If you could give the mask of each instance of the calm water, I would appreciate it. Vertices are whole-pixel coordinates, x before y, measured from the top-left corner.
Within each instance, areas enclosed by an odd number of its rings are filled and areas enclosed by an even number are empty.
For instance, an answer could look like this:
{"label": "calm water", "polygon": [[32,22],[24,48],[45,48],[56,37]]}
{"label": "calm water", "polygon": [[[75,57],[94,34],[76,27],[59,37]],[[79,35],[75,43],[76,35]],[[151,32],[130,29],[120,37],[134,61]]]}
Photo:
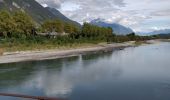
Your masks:
{"label": "calm water", "polygon": [[[20,63],[6,64],[0,64],[0,92],[15,93],[20,93],[29,95],[42,96],[59,97],[66,98],[70,100],[170,100],[170,43],[160,43],[158,44],[146,45],[144,46],[127,48],[123,50],[105,53],[94,54],[88,55],[82,55],[75,57],[60,59],[44,61],[24,62]],[[18,100],[18,98],[0,97],[0,100]]]}

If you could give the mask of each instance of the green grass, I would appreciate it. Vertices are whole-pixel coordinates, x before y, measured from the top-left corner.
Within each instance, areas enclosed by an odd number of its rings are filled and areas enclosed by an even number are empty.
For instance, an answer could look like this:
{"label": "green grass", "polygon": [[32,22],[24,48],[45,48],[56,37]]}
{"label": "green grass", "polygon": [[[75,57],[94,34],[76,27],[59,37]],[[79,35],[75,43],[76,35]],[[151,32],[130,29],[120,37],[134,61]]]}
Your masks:
{"label": "green grass", "polygon": [[135,41],[135,45],[139,46],[137,45],[147,44],[151,44],[149,42],[145,41]]}
{"label": "green grass", "polygon": [[0,48],[0,55],[3,55],[3,50],[4,49]]}
{"label": "green grass", "polygon": [[0,55],[4,54],[3,53],[3,52],[7,52],[24,51],[41,50],[57,49],[61,50],[68,49],[80,48],[85,47],[92,47],[99,43],[107,43],[101,40],[96,40],[90,39],[92,40],[81,39],[75,40],[77,39],[68,40],[67,36],[66,38],[50,39],[42,37],[38,37],[35,39],[36,38],[18,39],[13,38],[11,39],[1,39],[0,42]]}
{"label": "green grass", "polygon": [[1,56],[3,52],[7,52],[22,51],[27,51],[31,50],[29,51],[36,50],[36,51],[43,50],[48,50],[53,49],[64,50],[77,48],[88,47],[93,47],[97,45],[98,44],[90,43],[74,43],[72,44],[59,45],[55,44],[57,45],[53,44],[33,44],[29,45],[23,44],[8,46],[10,45],[4,45],[2,46],[3,50],[2,52],[0,49],[0,54]]}

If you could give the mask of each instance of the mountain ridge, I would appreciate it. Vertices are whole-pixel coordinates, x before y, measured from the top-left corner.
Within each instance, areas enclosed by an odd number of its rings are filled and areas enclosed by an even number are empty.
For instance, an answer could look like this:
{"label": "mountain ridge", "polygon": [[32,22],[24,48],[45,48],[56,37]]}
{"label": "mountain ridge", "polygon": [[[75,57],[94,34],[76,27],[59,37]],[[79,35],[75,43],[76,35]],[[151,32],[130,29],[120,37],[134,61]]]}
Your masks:
{"label": "mountain ridge", "polygon": [[152,35],[157,34],[169,34],[170,33],[170,29],[160,29],[162,30],[158,30],[151,32],[148,33]]}
{"label": "mountain ridge", "polygon": [[68,22],[74,24],[78,26],[80,26],[80,24],[78,22],[71,20],[65,16],[56,9],[55,9],[58,14],[55,14],[48,9],[44,7],[36,1],[34,0],[0,0],[0,9],[3,10],[1,9],[7,10],[11,12],[18,10],[24,11],[25,12],[33,18],[37,23],[41,23],[46,20],[53,19],[59,19],[65,22]]}
{"label": "mountain ridge", "polygon": [[[45,7],[45,9],[46,9],[52,13],[54,15],[66,22],[69,22],[70,20],[69,18],[68,18],[59,11],[57,9],[49,7]],[[73,22],[76,26],[80,26],[80,24],[75,21],[71,20],[71,22],[72,24]]]}
{"label": "mountain ridge", "polygon": [[99,19],[95,19],[90,22],[91,24],[103,27],[111,27],[112,28],[114,33],[118,35],[124,35],[128,34],[133,33],[133,30],[124,26],[117,23],[108,23],[103,20],[103,19],[97,18]]}
{"label": "mountain ridge", "polygon": [[149,32],[136,32],[141,35],[141,34],[144,35],[153,35],[166,34],[170,34],[170,29],[159,29],[161,30],[156,30]]}

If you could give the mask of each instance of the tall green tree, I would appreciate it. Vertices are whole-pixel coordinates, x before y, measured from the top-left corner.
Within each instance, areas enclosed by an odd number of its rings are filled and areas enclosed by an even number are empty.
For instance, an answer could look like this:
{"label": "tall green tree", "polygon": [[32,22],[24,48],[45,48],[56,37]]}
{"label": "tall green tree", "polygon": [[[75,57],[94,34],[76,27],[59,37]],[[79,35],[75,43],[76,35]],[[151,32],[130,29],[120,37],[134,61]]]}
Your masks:
{"label": "tall green tree", "polygon": [[64,23],[60,20],[56,19],[54,22],[56,26],[55,27],[56,32],[62,33],[63,31],[64,33]]}
{"label": "tall green tree", "polygon": [[32,29],[36,28],[35,27],[35,24],[31,17],[24,12],[20,11],[18,11],[14,13],[13,18],[17,26],[16,30],[18,34],[19,33],[26,35],[26,36],[31,35]]}
{"label": "tall green tree", "polygon": [[64,31],[67,33],[73,33],[74,29],[73,31],[73,26],[69,23],[65,23],[64,27]]}
{"label": "tall green tree", "polygon": [[16,24],[13,18],[9,12],[5,11],[0,11],[0,36],[4,36],[9,37],[13,34],[11,33],[14,32],[16,28]]}
{"label": "tall green tree", "polygon": [[92,25],[88,23],[84,23],[82,29],[82,36],[86,38],[96,38],[102,40],[108,40],[109,42],[110,38],[112,38],[113,35],[114,37],[113,32],[112,28],[108,27],[110,28],[101,27],[94,25]]}
{"label": "tall green tree", "polygon": [[131,40],[135,40],[136,36],[135,33],[131,33],[126,35],[128,36],[127,37]]}
{"label": "tall green tree", "polygon": [[79,32],[79,28],[73,24],[69,23],[65,23],[64,26],[64,30],[66,33],[70,33],[70,34],[74,33],[78,33]]}
{"label": "tall green tree", "polygon": [[41,26],[43,32],[51,32],[55,31],[55,25],[53,21],[52,20],[48,20],[44,22]]}
{"label": "tall green tree", "polygon": [[62,21],[58,20],[48,20],[44,22],[41,27],[42,27],[42,31],[45,32],[57,32],[61,33],[64,32],[64,25]]}

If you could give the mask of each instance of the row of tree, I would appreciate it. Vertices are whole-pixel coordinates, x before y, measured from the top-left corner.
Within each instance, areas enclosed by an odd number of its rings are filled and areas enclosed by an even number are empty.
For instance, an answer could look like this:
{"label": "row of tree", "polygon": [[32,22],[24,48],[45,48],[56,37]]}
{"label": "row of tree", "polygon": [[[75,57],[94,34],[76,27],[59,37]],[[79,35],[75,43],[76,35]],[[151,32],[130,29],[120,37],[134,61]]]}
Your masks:
{"label": "row of tree", "polygon": [[98,38],[98,39],[110,41],[112,37],[116,36],[114,35],[113,32],[112,28],[108,27],[101,27],[94,25],[92,25],[88,23],[84,23],[82,28],[81,35],[82,37],[89,38]]}
{"label": "row of tree", "polygon": [[[50,20],[46,21],[41,25],[36,25],[36,24],[32,19],[30,16],[25,13],[21,11],[17,11],[12,13],[10,13],[7,11],[0,11],[0,36],[10,37],[15,36],[28,36],[33,35],[34,31],[37,30],[39,31],[37,32],[57,32],[62,33],[64,32],[69,33],[73,33],[78,32],[79,29],[74,25],[69,23],[64,22],[60,20]],[[35,26],[39,26],[38,28]]]}
{"label": "row of tree", "polygon": [[58,36],[58,38],[56,39],[62,40],[63,37],[64,41],[69,41],[70,43],[70,40],[74,41],[75,39],[79,40],[83,39],[88,41],[89,40],[97,41],[96,40],[111,42],[121,42],[133,40],[141,40],[150,39],[150,37],[148,37],[136,36],[135,33],[132,33],[125,36],[120,36],[113,34],[113,32],[112,28],[108,27],[101,27],[94,25],[92,25],[88,23],[84,23],[82,27],[81,28],[76,26],[76,25],[69,23],[67,23],[57,19],[55,20],[48,20],[44,22],[40,25],[35,23],[30,16],[26,14],[27,13],[21,11],[17,11],[12,13],[10,13],[6,11],[0,11],[0,38],[1,36],[11,38],[9,37],[25,38],[29,37],[30,40],[30,36],[37,37],[34,35],[38,32],[45,33],[57,32],[58,33],[68,33],[67,37]]}
{"label": "row of tree", "polygon": [[62,32],[69,33],[75,33],[79,31],[79,28],[77,27],[73,24],[61,21],[61,20],[56,19],[54,20],[48,20],[43,23],[40,28],[40,31],[43,32],[53,32],[64,33]]}
{"label": "row of tree", "polygon": [[113,31],[112,28],[108,28],[100,27],[86,23],[83,24],[82,28],[78,28],[78,27],[70,23],[64,22],[60,20],[56,19],[57,20],[48,20],[44,22],[40,25],[36,25],[36,24],[29,15],[28,16],[25,12],[19,11],[14,12],[10,13],[7,11],[0,11],[0,36],[11,37],[25,37],[33,35],[35,35],[35,31],[46,33],[54,32],[63,33],[69,33],[69,36],[71,36],[71,38],[76,38],[76,39],[81,37],[88,38],[100,38],[102,39],[108,37],[112,37],[113,33],[112,35]]}

